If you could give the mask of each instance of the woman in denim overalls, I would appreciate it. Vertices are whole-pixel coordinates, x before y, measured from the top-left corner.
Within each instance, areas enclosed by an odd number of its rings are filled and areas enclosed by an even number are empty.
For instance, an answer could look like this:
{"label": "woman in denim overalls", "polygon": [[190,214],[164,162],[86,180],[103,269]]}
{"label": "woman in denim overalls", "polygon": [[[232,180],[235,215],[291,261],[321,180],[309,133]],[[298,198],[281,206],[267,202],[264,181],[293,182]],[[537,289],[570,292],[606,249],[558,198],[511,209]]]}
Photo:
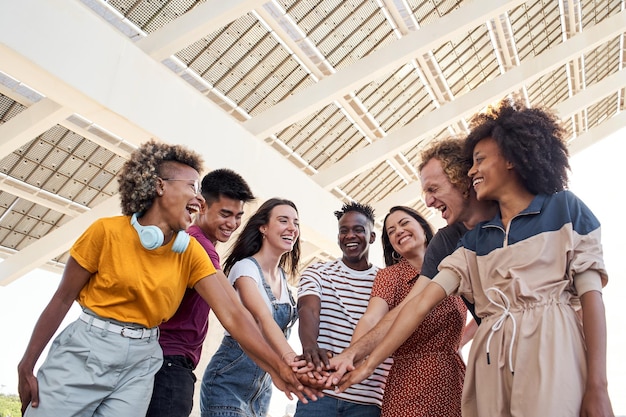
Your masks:
{"label": "woman in denim overalls", "polygon": [[[297,273],[300,252],[298,214],[295,204],[288,200],[274,198],[267,201],[250,218],[234,245],[224,265],[224,269],[239,295],[242,302],[255,318],[265,338],[276,352],[290,365],[296,356],[286,339],[290,329],[297,318],[295,302],[288,288],[285,270],[293,276]],[[272,389],[270,376],[246,355],[236,341],[227,332],[220,346],[207,367],[203,376],[200,398],[202,417],[261,417],[267,415]]]}

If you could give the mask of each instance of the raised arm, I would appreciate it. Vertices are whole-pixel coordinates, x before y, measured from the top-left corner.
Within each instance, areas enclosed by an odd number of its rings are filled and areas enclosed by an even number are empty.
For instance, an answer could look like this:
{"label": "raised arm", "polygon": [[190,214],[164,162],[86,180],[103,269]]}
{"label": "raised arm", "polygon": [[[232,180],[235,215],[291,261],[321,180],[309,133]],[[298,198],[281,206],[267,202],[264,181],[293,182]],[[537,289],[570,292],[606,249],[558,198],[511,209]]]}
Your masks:
{"label": "raised arm", "polygon": [[377,325],[389,311],[388,303],[381,297],[374,296],[370,298],[366,311],[359,320],[352,335],[351,344],[358,340],[365,335]]}
{"label": "raised arm", "polygon": [[221,270],[216,273],[200,280],[194,287],[211,307],[219,321],[240,344],[243,350],[263,369],[271,375],[273,383],[292,400],[291,392],[304,402],[308,402],[302,393],[304,387],[297,379],[291,368],[287,365],[265,340],[252,316],[239,300],[236,293]]}
{"label": "raised arm", "polygon": [[83,268],[70,256],[66,264],[59,286],[38,320],[24,354],[18,366],[18,390],[22,406],[22,414],[30,402],[33,408],[39,406],[38,391],[38,382],[33,373],[33,369],[43,350],[56,331],[81,290],[91,277],[91,273]]}
{"label": "raised arm", "polygon": [[333,374],[333,378],[340,380],[346,372],[353,368],[354,363],[357,363],[370,354],[375,347],[384,339],[400,311],[426,287],[430,283],[430,279],[420,276],[405,299],[396,307],[389,311],[379,320],[375,324],[368,332],[362,335],[360,327],[361,321],[359,323],[352,338],[351,345],[340,354],[331,359],[331,367],[335,370]]}
{"label": "raised arm", "polygon": [[332,374],[327,383],[328,386],[334,385],[337,386],[337,391],[342,392],[350,386],[354,384],[362,381],[374,372],[375,368],[394,352],[401,345],[402,345],[421,323],[426,315],[443,300],[446,296],[444,289],[436,283],[429,283],[424,290],[414,297],[403,306],[386,335],[372,351],[370,355],[354,370],[345,375],[341,379],[336,375]]}
{"label": "raised arm", "polygon": [[309,294],[299,298],[298,302],[299,324],[299,336],[302,347],[302,357],[307,363],[309,368],[314,368],[318,373],[324,369],[328,369],[329,358],[333,353],[319,347],[317,341],[319,335],[319,331],[321,308],[321,301],[318,296]]}
{"label": "raised arm", "polygon": [[287,364],[291,365],[296,355],[286,339],[283,332],[275,321],[262,296],[258,289],[256,281],[252,277],[242,276],[235,281],[235,285],[242,303],[252,315],[261,330],[266,340]]}

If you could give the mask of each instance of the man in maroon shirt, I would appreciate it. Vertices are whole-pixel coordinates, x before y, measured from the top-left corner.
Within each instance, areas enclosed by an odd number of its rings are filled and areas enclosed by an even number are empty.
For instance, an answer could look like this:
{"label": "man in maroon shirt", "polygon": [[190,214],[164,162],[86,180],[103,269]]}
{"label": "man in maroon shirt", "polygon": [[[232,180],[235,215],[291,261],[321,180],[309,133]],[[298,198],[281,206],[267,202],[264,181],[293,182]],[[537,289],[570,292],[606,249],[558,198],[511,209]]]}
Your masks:
{"label": "man in maroon shirt", "polygon": [[[188,289],[175,315],[169,320],[161,325],[159,341],[163,351],[163,365],[156,375],[151,402],[146,417],[188,417],[192,411],[194,388],[196,378],[193,372],[199,361],[203,345],[208,329],[208,318],[210,307],[193,289]],[[228,169],[218,169],[207,174],[202,181],[202,195],[205,201],[196,217],[194,224],[187,230],[205,249],[216,269],[221,269],[219,258],[215,248],[216,242],[226,242],[240,225],[245,203],[255,199],[248,185],[240,175]]]}

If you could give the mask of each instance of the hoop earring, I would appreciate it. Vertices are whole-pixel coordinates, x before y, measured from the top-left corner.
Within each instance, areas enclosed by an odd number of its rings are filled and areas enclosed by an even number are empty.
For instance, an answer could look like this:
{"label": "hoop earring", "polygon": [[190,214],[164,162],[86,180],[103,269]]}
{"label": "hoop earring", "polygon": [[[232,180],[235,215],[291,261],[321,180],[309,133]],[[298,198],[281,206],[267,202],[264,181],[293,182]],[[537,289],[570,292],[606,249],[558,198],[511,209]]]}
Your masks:
{"label": "hoop earring", "polygon": [[392,259],[396,261],[400,261],[402,257],[402,256],[398,254],[394,249],[391,254]]}

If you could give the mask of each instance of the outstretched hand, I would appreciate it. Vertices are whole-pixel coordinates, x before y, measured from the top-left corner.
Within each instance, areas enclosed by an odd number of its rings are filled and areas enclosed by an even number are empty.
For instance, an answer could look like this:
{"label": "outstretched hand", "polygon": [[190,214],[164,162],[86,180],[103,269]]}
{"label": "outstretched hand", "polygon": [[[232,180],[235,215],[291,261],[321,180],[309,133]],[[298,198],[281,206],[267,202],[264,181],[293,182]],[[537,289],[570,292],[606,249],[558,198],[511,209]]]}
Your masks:
{"label": "outstretched hand", "polygon": [[[339,393],[343,392],[351,386],[360,382],[362,382],[374,372],[375,367],[370,366],[370,364],[367,359],[363,359],[356,367],[353,365],[351,360],[347,361],[343,361],[339,364],[337,364],[337,369],[329,376],[325,386],[329,388],[334,387],[335,392]],[[331,366],[335,365],[331,360]]]}
{"label": "outstretched hand", "polygon": [[269,372],[275,386],[285,394],[289,400],[293,400],[292,394],[295,394],[300,401],[306,404],[308,401],[305,395],[305,387],[299,381],[292,369],[288,365],[283,362],[282,361],[277,374],[274,369]]}
{"label": "outstretched hand", "polygon": [[333,371],[327,378],[325,385],[327,389],[330,389],[337,386],[339,382],[343,379],[345,374],[355,369],[353,362],[354,358],[349,353],[344,350],[343,352],[336,356],[330,359],[329,364],[329,369],[332,369]]}
{"label": "outstretched hand", "polygon": [[306,361],[307,365],[318,373],[329,369],[330,364],[329,360],[333,357],[333,353],[326,349],[315,346],[314,347],[304,348],[303,353],[298,358]]}
{"label": "outstretched hand", "polygon": [[[311,381],[306,374],[297,372],[298,369],[305,368],[307,367],[307,363],[299,356],[294,356],[292,360],[287,362],[287,365],[291,367],[292,371],[296,378],[303,387],[302,392],[311,400],[315,401],[319,398],[323,397],[323,384],[316,384]],[[302,400],[298,395],[298,398],[302,401]],[[303,401],[305,403],[307,401]]]}
{"label": "outstretched hand", "polygon": [[317,396],[319,397],[323,396],[322,391],[326,389],[326,381],[329,374],[327,371],[322,371],[321,373],[313,372],[313,376],[310,376],[310,373],[296,373],[298,379],[304,386],[309,388],[315,390],[315,392],[321,394]]}
{"label": "outstretched hand", "polygon": [[298,376],[298,379],[307,386],[320,390],[325,389],[325,383],[329,374],[329,360],[333,355],[332,351],[316,347],[314,348],[305,349],[302,355],[295,358],[305,364],[293,369]]}

